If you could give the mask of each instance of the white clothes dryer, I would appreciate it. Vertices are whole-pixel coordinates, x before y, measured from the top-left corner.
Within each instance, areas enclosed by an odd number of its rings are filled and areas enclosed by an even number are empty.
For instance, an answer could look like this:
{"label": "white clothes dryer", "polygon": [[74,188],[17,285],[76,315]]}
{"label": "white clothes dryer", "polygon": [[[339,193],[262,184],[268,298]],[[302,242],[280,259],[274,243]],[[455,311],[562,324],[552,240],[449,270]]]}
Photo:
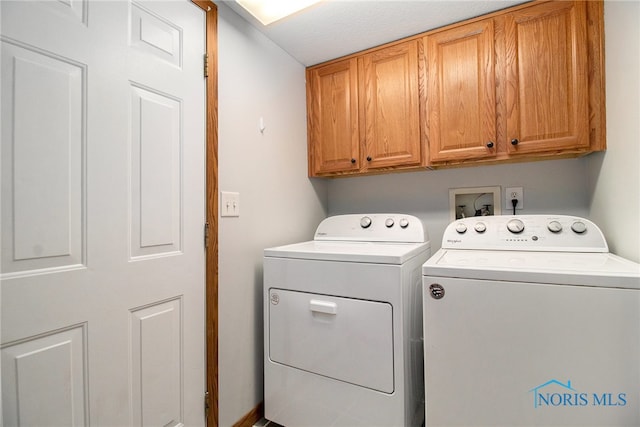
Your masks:
{"label": "white clothes dryer", "polygon": [[426,407],[426,426],[640,426],[640,265],[611,254],[601,230],[593,223],[583,218],[551,215],[525,215],[469,218],[453,222],[445,231],[441,248],[423,265]]}
{"label": "white clothes dryer", "polygon": [[420,426],[424,419],[424,401],[422,327],[421,265],[431,256],[428,235],[420,220],[413,216],[396,214],[335,215],[321,222],[312,241],[264,250],[264,398],[266,419],[288,427],[311,426]]}

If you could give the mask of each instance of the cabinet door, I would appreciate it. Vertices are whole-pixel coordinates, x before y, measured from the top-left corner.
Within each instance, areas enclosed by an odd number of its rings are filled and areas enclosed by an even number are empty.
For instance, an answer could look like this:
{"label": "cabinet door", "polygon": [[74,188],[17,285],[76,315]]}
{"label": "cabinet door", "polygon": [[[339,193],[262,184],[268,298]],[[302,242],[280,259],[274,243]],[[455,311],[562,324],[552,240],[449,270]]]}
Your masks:
{"label": "cabinet door", "polygon": [[421,161],[421,152],[419,119],[418,60],[418,41],[414,40],[369,53],[360,58],[362,91],[361,98],[364,121],[361,131],[361,138],[364,138],[363,170],[397,166],[420,165]]}
{"label": "cabinet door", "polygon": [[507,110],[507,149],[510,155],[523,153],[548,152],[589,149],[588,131],[589,127],[586,2],[550,2],[514,12],[505,16],[507,90],[506,94]]}
{"label": "cabinet door", "polygon": [[494,47],[494,20],[484,20],[447,30],[425,37],[427,65],[427,97],[428,137],[431,162],[450,161],[492,157],[496,156],[496,123]]}
{"label": "cabinet door", "polygon": [[308,70],[308,82],[307,97],[308,101],[309,149],[309,171],[311,176],[334,172],[355,171],[359,170],[359,140],[357,60],[355,58]]}

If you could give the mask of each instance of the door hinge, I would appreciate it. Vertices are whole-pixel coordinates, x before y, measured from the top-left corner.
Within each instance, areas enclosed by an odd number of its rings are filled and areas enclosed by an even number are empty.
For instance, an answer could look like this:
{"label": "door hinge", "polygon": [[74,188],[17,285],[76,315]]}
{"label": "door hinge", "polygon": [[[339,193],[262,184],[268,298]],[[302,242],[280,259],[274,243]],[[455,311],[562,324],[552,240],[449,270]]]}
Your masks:
{"label": "door hinge", "polygon": [[209,415],[210,409],[210,404],[211,404],[210,400],[210,396],[208,391],[206,391],[204,396],[204,400],[205,420],[205,426]]}
{"label": "door hinge", "polygon": [[209,224],[207,221],[204,226],[204,243],[205,249],[208,249],[209,235]]}
{"label": "door hinge", "polygon": [[208,54],[205,53],[204,56],[204,76],[205,78],[208,77]]}

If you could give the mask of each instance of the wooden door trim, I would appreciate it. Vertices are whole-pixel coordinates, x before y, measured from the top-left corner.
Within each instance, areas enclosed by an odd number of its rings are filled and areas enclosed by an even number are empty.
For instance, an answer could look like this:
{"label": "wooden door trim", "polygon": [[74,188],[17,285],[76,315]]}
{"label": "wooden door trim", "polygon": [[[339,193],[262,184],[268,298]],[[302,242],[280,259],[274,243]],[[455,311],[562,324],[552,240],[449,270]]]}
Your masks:
{"label": "wooden door trim", "polygon": [[219,413],[218,398],[219,394],[218,379],[218,233],[218,113],[218,36],[217,32],[218,24],[218,14],[216,5],[210,0],[192,0],[192,2],[204,10],[206,14],[206,66],[208,74],[206,85],[207,104],[206,109],[206,221],[208,225],[208,230],[205,273],[206,277],[205,307],[206,313],[206,388],[209,398],[209,410],[206,422],[206,427],[219,427]]}

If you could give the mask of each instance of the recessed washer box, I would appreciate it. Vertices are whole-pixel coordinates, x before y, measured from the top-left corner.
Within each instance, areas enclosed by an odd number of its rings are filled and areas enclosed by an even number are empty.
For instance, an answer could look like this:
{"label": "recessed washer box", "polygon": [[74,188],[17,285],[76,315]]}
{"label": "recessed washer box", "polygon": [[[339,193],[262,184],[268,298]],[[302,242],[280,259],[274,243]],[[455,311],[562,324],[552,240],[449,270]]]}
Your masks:
{"label": "recessed washer box", "polygon": [[501,215],[501,202],[500,204],[501,191],[500,186],[491,186],[487,187],[461,188],[454,188],[449,190],[450,221],[454,221],[465,217]]}

